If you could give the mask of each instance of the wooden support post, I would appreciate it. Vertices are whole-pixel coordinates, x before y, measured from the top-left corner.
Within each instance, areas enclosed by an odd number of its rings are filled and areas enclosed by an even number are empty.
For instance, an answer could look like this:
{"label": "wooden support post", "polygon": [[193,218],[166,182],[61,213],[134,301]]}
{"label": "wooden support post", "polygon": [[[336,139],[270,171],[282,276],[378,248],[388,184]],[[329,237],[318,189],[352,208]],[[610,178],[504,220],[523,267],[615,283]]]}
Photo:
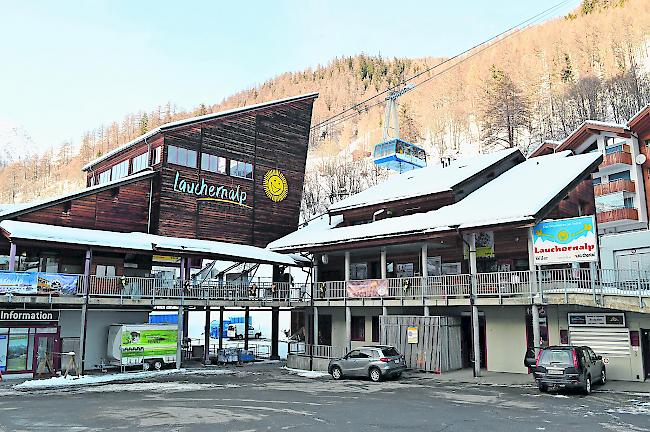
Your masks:
{"label": "wooden support post", "polygon": [[210,335],[211,325],[210,319],[211,311],[210,306],[206,305],[205,310],[205,314],[204,337],[204,364],[210,364],[210,341],[211,333]]}
{"label": "wooden support post", "polygon": [[246,351],[249,347],[249,332],[250,324],[249,326],[250,314],[250,309],[247,305],[247,307],[245,307],[245,313],[244,334],[244,348]]}
{"label": "wooden support post", "polygon": [[184,298],[185,270],[185,258],[181,257],[180,265],[179,292],[179,298],[180,296],[178,311],[178,324],[177,337],[176,368],[181,369],[182,359],[183,333],[184,311]]}
{"label": "wooden support post", "polygon": [[345,323],[346,327],[346,348],[348,352],[351,350],[351,310],[350,306],[346,306],[345,309],[345,319],[346,319]]}
{"label": "wooden support post", "polygon": [[315,345],[319,345],[319,325],[318,308],[317,306],[313,306],[313,344]]}
{"label": "wooden support post", "polygon": [[83,285],[83,290],[84,300],[82,304],[80,331],[80,370],[75,370],[79,374],[83,374],[85,369],[85,358],[87,330],[87,326],[88,322],[87,317],[90,288],[89,278],[91,269],[92,257],[92,251],[88,249],[85,255]]}
{"label": "wooden support post", "polygon": [[272,321],[271,338],[271,351],[270,360],[280,360],[279,351],[279,315],[279,307],[272,307],[271,312]]}
{"label": "wooden support post", "polygon": [[10,244],[10,256],[9,260],[8,269],[11,272],[15,271],[16,251],[16,245],[13,241]]}
{"label": "wooden support post", "polygon": [[219,350],[223,349],[223,341],[224,321],[224,306],[221,306],[219,310],[219,331],[218,335],[219,337],[218,348]]}
{"label": "wooden support post", "polygon": [[479,319],[479,313],[478,308],[475,303],[477,298],[477,267],[476,244],[476,233],[470,234],[469,247],[470,274],[471,278],[471,305],[472,327],[472,336],[474,356],[474,376],[478,378],[481,374],[481,349],[480,342]]}

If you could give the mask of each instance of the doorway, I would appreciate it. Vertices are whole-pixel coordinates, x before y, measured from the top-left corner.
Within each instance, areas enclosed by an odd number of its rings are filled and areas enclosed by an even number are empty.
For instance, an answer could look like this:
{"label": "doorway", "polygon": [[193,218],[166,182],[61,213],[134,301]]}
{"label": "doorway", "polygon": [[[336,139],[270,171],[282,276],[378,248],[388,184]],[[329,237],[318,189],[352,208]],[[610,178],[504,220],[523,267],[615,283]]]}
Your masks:
{"label": "doorway", "polygon": [[642,357],[644,373],[644,378],[646,379],[650,377],[650,329],[641,329],[641,343]]}
{"label": "doorway", "polygon": [[34,337],[34,348],[32,370],[36,373],[54,374],[56,370],[60,370],[60,357],[56,353],[60,352],[59,339],[57,334],[37,334]]}
{"label": "doorway", "polygon": [[[471,316],[461,316],[461,345],[462,367],[465,368],[472,368],[474,355],[473,353],[472,332],[472,323]],[[486,333],[485,316],[479,315],[479,339],[481,350],[480,356],[481,364],[481,369],[487,369],[487,356]]]}

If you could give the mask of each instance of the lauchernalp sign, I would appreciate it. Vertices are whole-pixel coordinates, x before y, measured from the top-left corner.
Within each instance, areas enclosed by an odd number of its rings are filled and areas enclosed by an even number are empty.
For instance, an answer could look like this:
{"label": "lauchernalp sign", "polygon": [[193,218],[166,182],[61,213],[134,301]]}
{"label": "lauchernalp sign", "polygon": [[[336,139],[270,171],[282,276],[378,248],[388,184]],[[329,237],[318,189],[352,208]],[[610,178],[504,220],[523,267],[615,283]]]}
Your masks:
{"label": "lauchernalp sign", "polygon": [[14,310],[0,309],[0,322],[49,322],[58,321],[59,317],[59,310]]}
{"label": "lauchernalp sign", "polygon": [[240,186],[233,187],[211,184],[207,182],[202,178],[198,181],[187,180],[180,177],[180,173],[176,171],[173,187],[174,191],[196,196],[198,200],[205,201],[216,201],[235,205],[246,208],[251,209],[252,207],[246,204],[247,198],[247,192],[241,190]]}
{"label": "lauchernalp sign", "polygon": [[578,262],[596,262],[598,257],[597,244],[597,236],[595,230],[595,216],[584,216],[573,218],[542,221],[533,228],[533,244],[535,265],[560,264]]}

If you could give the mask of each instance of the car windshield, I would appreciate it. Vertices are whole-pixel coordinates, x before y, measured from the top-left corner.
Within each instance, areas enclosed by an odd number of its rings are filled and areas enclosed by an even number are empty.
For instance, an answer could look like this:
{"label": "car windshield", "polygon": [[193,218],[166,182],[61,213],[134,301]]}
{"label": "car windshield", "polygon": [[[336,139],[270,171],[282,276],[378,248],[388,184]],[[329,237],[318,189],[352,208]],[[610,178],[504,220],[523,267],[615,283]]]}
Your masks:
{"label": "car windshield", "polygon": [[539,365],[572,365],[573,361],[572,350],[550,350],[546,349],[548,350],[543,350],[539,359]]}
{"label": "car windshield", "polygon": [[382,350],[382,354],[387,357],[393,357],[398,356],[400,355],[396,349],[392,347],[387,347],[389,348],[383,348]]}

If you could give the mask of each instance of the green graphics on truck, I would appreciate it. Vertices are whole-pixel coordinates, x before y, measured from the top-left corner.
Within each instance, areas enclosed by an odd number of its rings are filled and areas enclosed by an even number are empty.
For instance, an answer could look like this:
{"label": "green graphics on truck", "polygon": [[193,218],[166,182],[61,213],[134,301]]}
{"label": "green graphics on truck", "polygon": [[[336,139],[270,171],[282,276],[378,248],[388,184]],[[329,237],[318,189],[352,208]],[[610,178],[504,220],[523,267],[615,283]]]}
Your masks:
{"label": "green graphics on truck", "polygon": [[122,332],[122,343],[121,345],[122,357],[151,357],[176,355],[177,343],[177,329],[144,329],[130,328],[126,325]]}

